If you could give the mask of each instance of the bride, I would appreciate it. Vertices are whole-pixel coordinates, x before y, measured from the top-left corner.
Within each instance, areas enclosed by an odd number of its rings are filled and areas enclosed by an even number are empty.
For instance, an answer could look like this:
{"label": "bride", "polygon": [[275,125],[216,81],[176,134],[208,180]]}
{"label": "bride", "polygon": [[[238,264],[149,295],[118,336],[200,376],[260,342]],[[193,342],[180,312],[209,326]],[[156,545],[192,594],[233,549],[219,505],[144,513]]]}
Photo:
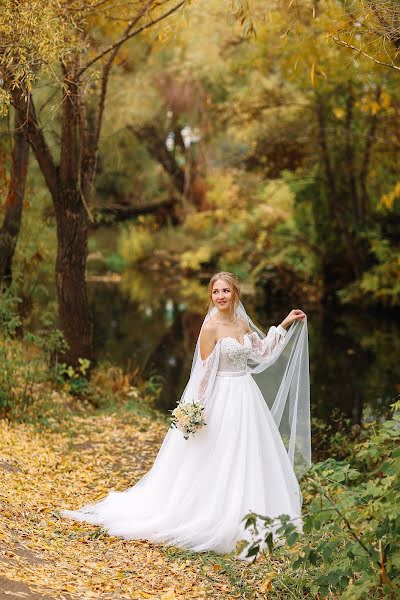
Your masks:
{"label": "bride", "polygon": [[[64,516],[102,526],[112,535],[130,539],[145,539],[192,550],[198,552],[211,550],[222,554],[234,551],[239,540],[250,540],[250,534],[244,527],[244,515],[253,512],[275,518],[283,514],[289,515],[300,530],[302,497],[295,472],[299,475],[310,466],[308,351],[306,315],[302,310],[292,310],[280,325],[270,327],[267,335],[263,334],[248,316],[240,300],[239,282],[233,274],[221,271],[212,277],[209,284],[209,310],[204,320],[194,354],[191,375],[179,403],[198,402],[204,406],[205,426],[187,440],[179,429],[169,428],[152,467],[135,485],[122,492],[112,491],[102,500],[75,510],[61,510]],[[246,551],[236,556],[246,560]]]}

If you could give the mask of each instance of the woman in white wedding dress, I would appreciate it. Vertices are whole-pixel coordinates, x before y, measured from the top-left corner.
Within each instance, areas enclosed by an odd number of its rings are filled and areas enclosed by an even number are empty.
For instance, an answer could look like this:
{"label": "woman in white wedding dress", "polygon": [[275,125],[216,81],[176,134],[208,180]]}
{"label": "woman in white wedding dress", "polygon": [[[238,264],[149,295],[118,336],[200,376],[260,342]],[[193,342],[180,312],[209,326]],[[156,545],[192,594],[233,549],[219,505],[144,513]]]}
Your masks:
{"label": "woman in white wedding dress", "polygon": [[[221,272],[212,277],[209,286],[210,309],[204,321],[197,344],[190,379],[179,402],[202,402],[207,425],[186,440],[180,430],[171,427],[167,433],[152,467],[134,486],[122,492],[112,491],[104,499],[76,510],[61,510],[64,516],[102,526],[112,535],[130,539],[144,539],[193,550],[197,552],[211,550],[222,554],[234,551],[238,540],[251,539],[242,519],[249,511],[273,517],[283,514],[289,515],[301,530],[301,495],[294,469],[298,456],[303,470],[310,464],[308,356],[306,318],[302,310],[292,310],[278,327],[271,326],[266,336],[253,324],[240,302],[238,281],[232,273]],[[246,559],[244,552],[237,557]],[[261,391],[266,382],[268,389]]]}

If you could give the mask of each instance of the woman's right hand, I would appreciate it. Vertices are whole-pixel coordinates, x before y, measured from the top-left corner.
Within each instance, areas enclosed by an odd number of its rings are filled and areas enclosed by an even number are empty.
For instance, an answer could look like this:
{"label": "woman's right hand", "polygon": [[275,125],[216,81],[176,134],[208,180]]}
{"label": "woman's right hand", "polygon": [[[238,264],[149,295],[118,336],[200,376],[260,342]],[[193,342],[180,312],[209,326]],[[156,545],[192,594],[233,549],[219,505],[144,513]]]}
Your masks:
{"label": "woman's right hand", "polygon": [[300,309],[293,309],[282,322],[280,325],[286,329],[291,325],[291,323],[298,320],[305,321],[307,317],[305,313]]}

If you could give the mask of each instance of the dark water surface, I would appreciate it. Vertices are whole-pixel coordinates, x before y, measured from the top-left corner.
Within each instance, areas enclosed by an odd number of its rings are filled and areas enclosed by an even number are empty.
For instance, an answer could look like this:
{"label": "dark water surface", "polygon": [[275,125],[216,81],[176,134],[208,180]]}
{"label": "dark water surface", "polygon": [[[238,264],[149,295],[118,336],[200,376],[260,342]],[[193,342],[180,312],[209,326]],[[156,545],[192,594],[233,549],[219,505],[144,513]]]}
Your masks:
{"label": "dark water surface", "polygon": [[[398,366],[400,351],[400,324],[392,315],[381,312],[368,313],[353,310],[301,306],[308,314],[312,414],[328,422],[336,408],[353,422],[360,422],[370,416],[384,416],[390,403],[398,396],[400,389]],[[109,361],[131,371],[138,367],[146,378],[152,375],[161,376],[163,383],[163,391],[159,400],[159,408],[166,410],[174,408],[188,379],[195,344],[203,317],[191,311],[191,303],[178,303],[153,285],[151,301],[132,301],[123,293],[119,284],[91,283],[89,292],[94,318],[95,351],[97,359]],[[263,301],[245,298],[244,303],[250,315],[264,332],[273,324],[278,324],[293,306],[288,302],[282,302],[280,307],[266,309]]]}

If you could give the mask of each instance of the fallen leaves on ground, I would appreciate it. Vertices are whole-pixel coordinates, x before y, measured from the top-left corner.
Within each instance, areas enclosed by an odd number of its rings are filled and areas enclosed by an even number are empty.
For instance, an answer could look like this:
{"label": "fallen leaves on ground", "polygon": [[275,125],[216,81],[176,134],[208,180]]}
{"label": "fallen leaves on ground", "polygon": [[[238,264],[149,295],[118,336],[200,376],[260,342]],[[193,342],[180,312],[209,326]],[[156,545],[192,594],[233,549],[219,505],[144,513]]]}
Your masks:
{"label": "fallen leaves on ground", "polygon": [[211,552],[204,556],[146,541],[125,540],[110,536],[101,528],[60,518],[59,509],[76,508],[99,499],[113,489],[122,490],[134,484],[151,467],[168,427],[167,423],[131,414],[114,413],[70,417],[65,425],[55,421],[40,430],[33,424],[18,424],[0,423],[0,474],[2,481],[0,492],[0,576],[27,584],[37,593],[45,593],[53,598],[116,599],[150,599],[154,600],[246,598],[263,598],[257,591],[243,595],[243,586],[257,590],[254,566],[233,559],[228,570]]}

